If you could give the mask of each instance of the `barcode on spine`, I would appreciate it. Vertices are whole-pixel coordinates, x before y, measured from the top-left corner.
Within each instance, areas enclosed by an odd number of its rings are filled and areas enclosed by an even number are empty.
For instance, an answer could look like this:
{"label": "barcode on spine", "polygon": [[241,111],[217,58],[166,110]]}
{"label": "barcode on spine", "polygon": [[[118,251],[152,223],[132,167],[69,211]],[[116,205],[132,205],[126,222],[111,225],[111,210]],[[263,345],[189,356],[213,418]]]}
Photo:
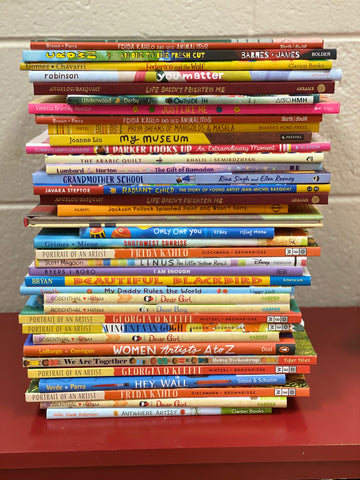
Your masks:
{"label": "barcode on spine", "polygon": [[294,255],[295,256],[299,255],[302,256],[306,256],[307,252],[307,249],[303,247],[304,248],[286,248],[285,250],[285,254],[286,256],[290,256]]}
{"label": "barcode on spine", "polygon": [[283,373],[288,374],[297,373],[297,367],[295,366],[276,366],[276,373]]}
{"label": "barcode on spine", "polygon": [[275,391],[275,396],[295,396],[296,394],[296,390],[291,388],[276,388]]}
{"label": "barcode on spine", "polygon": [[288,321],[288,316],[267,316],[267,323],[287,323]]}

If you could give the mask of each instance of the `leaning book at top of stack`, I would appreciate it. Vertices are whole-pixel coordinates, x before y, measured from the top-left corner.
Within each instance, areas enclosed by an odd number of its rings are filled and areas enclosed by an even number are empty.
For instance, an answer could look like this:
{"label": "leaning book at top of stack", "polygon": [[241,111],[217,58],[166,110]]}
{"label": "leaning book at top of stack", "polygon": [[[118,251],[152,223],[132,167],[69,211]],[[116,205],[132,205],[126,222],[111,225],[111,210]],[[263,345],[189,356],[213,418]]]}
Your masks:
{"label": "leaning book at top of stack", "polygon": [[322,39],[274,39],[269,41],[139,42],[31,42],[31,49],[24,52],[20,69],[28,71],[37,98],[29,103],[29,113],[48,130],[27,144],[27,153],[44,153],[44,167],[33,174],[34,195],[39,195],[39,204],[25,218],[25,225],[42,229],[34,239],[35,255],[20,291],[30,297],[18,320],[28,337],[23,348],[23,363],[31,380],[25,401],[38,402],[50,418],[243,414],[264,414],[286,406],[288,397],[311,395],[305,376],[317,359],[294,296],[295,286],[311,284],[306,258],[320,255],[320,248],[309,229],[322,226],[323,217],[316,204],[327,204],[330,187],[330,173],[324,167],[324,154],[331,144],[319,134],[322,115],[339,113],[339,103],[331,97],[342,70],[332,67],[337,50],[325,48]]}

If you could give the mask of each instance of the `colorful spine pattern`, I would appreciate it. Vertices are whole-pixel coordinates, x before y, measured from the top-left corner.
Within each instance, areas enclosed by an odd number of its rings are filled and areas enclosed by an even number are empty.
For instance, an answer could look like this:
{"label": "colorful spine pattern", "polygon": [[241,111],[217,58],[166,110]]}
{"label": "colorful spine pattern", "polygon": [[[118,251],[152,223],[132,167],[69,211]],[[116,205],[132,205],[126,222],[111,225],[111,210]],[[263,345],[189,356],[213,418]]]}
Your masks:
{"label": "colorful spine pattern", "polygon": [[[295,68],[304,69],[308,68],[313,69],[328,69],[332,67],[332,62],[328,60],[320,60],[319,57],[328,58],[334,53],[334,49],[309,51],[304,53],[310,53],[317,61],[310,62],[308,59],[301,59],[302,51],[291,52],[287,55],[291,58],[286,59],[286,53],[281,50],[267,50],[258,58],[252,58],[248,61],[245,56],[250,56],[251,52],[244,50],[226,50],[204,51],[178,50],[143,50],[139,51],[129,50],[103,50],[53,50],[49,51],[43,50],[23,50],[23,62],[108,62],[157,62],[169,62],[173,63],[182,62],[218,62],[225,61],[233,63],[239,63],[244,70],[253,69],[270,69]],[[277,60],[276,67],[272,65],[272,59]],[[256,51],[252,51],[252,57],[256,57]],[[254,63],[260,64],[254,67]],[[256,63],[250,60],[257,60]]]}

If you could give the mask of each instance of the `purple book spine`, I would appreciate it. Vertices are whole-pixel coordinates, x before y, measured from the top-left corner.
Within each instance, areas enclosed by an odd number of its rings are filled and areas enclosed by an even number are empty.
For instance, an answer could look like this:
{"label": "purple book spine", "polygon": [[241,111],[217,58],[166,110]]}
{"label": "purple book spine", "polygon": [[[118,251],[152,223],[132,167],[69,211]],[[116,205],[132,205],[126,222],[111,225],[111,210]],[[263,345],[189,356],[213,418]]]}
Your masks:
{"label": "purple book spine", "polygon": [[214,275],[249,276],[253,275],[260,276],[303,276],[303,266],[283,267],[264,267],[260,266],[238,267],[231,267],[227,266],[223,267],[167,267],[163,268],[141,267],[108,267],[86,268],[41,268],[29,266],[29,275],[34,276],[65,276],[69,275],[84,276],[93,276],[146,275],[184,275],[205,276]]}

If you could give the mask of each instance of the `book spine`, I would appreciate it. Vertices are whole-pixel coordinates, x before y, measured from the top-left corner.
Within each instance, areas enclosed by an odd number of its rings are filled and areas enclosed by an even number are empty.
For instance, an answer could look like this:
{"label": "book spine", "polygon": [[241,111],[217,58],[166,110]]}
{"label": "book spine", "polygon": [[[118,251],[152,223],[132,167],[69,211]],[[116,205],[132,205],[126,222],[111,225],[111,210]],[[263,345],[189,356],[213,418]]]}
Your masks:
{"label": "book spine", "polygon": [[157,400],[149,398],[141,400],[111,400],[79,401],[65,401],[54,402],[56,401],[43,402],[39,405],[41,409],[49,408],[85,408],[89,409],[94,408],[113,408],[126,407],[130,408],[145,407],[149,408],[158,407],[217,407],[250,408],[259,407],[282,408],[286,408],[287,404],[287,397],[220,397],[218,398],[203,398],[199,399],[195,398],[182,398],[181,400],[175,399]]}
{"label": "book spine", "polygon": [[[314,187],[309,185],[310,191],[309,193],[260,193],[256,195],[250,194],[228,194],[219,196],[206,194],[194,196],[185,194],[166,196],[155,196],[138,195],[134,194],[130,196],[115,195],[94,195],[82,196],[81,194],[69,195],[62,195],[40,194],[39,201],[40,205],[51,205],[70,204],[85,205],[89,204],[102,205],[142,205],[161,204],[168,205],[174,203],[178,205],[194,203],[212,205],[229,205],[245,204],[249,205],[262,204],[269,201],[269,204],[317,204],[328,204],[329,192],[321,192],[311,193]],[[35,189],[44,189],[41,186]]]}
{"label": "book spine", "polygon": [[51,323],[56,324],[75,324],[112,323],[145,324],[149,323],[156,324],[168,323],[173,324],[214,323],[218,322],[223,323],[259,323],[263,322],[276,324],[287,323],[298,323],[301,319],[301,312],[291,299],[290,304],[291,309],[279,315],[273,312],[243,312],[239,311],[235,312],[218,313],[210,312],[184,313],[180,312],[170,313],[149,313],[151,312],[141,313],[97,313],[93,314],[80,312],[72,315],[62,314],[44,314],[42,309],[30,309],[25,308],[19,315],[19,323],[40,324],[47,324]]}
{"label": "book spine", "polygon": [[[93,287],[90,289],[92,293],[99,293],[136,294],[142,293],[145,294],[195,294],[220,294],[224,293],[235,294],[244,293],[267,294],[274,294],[287,293],[294,294],[294,287],[283,287],[276,286],[266,287],[252,286],[250,287],[233,287],[226,288],[226,292],[216,287],[198,287],[194,288],[186,287],[174,287],[170,288],[164,287],[118,287],[114,289],[107,289],[107,287]],[[48,293],[56,294],[57,293],[70,293],[68,287],[59,287],[54,289],[50,287],[49,291],[44,291],[47,289],[42,289],[42,291],[35,291],[36,287],[26,287],[24,282],[19,289],[21,294],[38,295]],[[71,291],[74,293],[86,293],[86,287],[73,287]]]}
{"label": "book spine", "polygon": [[[45,235],[38,234],[33,240],[34,248],[40,249],[41,248],[49,249],[88,248],[106,248],[133,247],[150,249],[154,248],[169,247],[173,249],[180,246],[182,249],[174,253],[174,257],[181,257],[191,253],[186,248],[198,249],[191,252],[198,252],[201,258],[201,251],[206,252],[206,249],[199,250],[200,247],[213,247],[218,248],[222,247],[229,247],[227,256],[232,256],[236,251],[235,247],[267,247],[282,245],[307,246],[307,234],[301,236],[291,235],[277,236],[272,239],[258,239],[254,238],[232,239],[134,239],[108,238],[95,238],[83,239],[77,236]],[[62,256],[63,252],[59,254],[54,252],[52,258],[67,258]],[[125,252],[124,257],[120,254],[117,258],[127,258]],[[75,258],[76,253],[70,254],[70,258]],[[144,252],[138,251],[138,259]],[[213,255],[218,251],[222,251],[213,249]],[[172,257],[170,249],[167,256]],[[290,243],[294,238],[294,244]],[[237,250],[237,254],[240,254],[240,250]],[[224,248],[222,252],[227,252]]]}
{"label": "book spine", "polygon": [[46,418],[51,419],[93,418],[117,417],[149,417],[160,416],[164,417],[181,416],[210,415],[231,415],[254,414],[272,414],[272,408],[264,407],[239,408],[207,407],[164,408],[144,408],[101,408],[83,409],[79,408],[63,409],[52,408],[46,409]]}
{"label": "book spine", "polygon": [[173,173],[181,174],[185,172],[188,173],[216,173],[239,172],[245,172],[250,171],[254,172],[295,171],[318,171],[323,169],[322,163],[315,162],[307,163],[288,163],[283,162],[279,163],[270,163],[226,164],[225,163],[215,164],[193,164],[190,166],[183,166],[186,164],[168,164],[159,166],[154,164],[132,165],[124,165],[112,164],[111,166],[103,164],[102,165],[58,164],[47,164],[45,171],[48,174],[98,174],[112,174],[157,172],[162,174]]}
{"label": "book spine", "polygon": [[234,331],[230,332],[226,331],[207,331],[203,332],[157,332],[153,333],[145,332],[134,336],[134,332],[126,333],[115,333],[63,334],[33,334],[32,339],[34,345],[51,345],[64,343],[67,344],[76,344],[80,343],[89,344],[101,344],[105,343],[120,344],[129,344],[133,343],[142,344],[146,344],[170,342],[193,342],[198,343],[234,341],[239,342],[279,341],[279,332],[252,332]]}
{"label": "book spine", "polygon": [[49,72],[43,71],[29,71],[29,83],[38,83],[85,82],[127,82],[140,83],[185,82],[189,83],[214,82],[218,83],[233,82],[282,81],[341,81],[342,73],[340,68],[332,68],[328,70],[274,70],[212,71],[112,71],[78,71],[74,72],[64,71]]}
{"label": "book spine", "polygon": [[152,82],[153,83],[113,82],[44,82],[33,82],[34,95],[98,94],[119,95],[123,94],[166,95],[196,95],[205,94],[210,95],[229,94],[239,94],[240,90],[244,94],[252,95],[255,94],[282,94],[286,93],[293,94],[304,94],[321,93],[326,94],[335,92],[335,80],[329,81],[318,80],[316,81],[281,81],[275,82],[271,81],[255,82],[225,82],[220,84],[216,82],[195,82],[183,84],[179,83],[174,83],[171,85]]}
{"label": "book spine", "polygon": [[83,248],[79,246],[73,246],[77,250],[69,251],[71,247],[67,244],[60,246],[58,250],[52,249],[53,245],[48,246],[42,241],[40,242],[39,236],[35,237],[35,257],[38,259],[65,259],[88,258],[107,258],[111,259],[130,258],[164,258],[168,257],[172,258],[193,258],[202,257],[211,258],[215,255],[226,257],[239,256],[239,257],[270,256],[320,256],[320,248],[318,245],[308,246],[308,238],[305,232],[303,235],[293,235],[278,237],[277,245],[279,245],[283,242],[284,246],[280,246],[276,246],[275,241],[272,246],[255,247],[225,248],[218,247],[212,248],[179,248],[175,249],[171,248],[100,248],[95,250],[91,248]]}
{"label": "book spine", "polygon": [[[294,330],[293,324],[280,324],[276,326],[265,323],[251,323],[247,324],[241,323],[214,323],[207,325],[203,323],[193,324],[170,324],[166,323],[158,324],[123,324],[45,324],[41,325],[27,324],[22,324],[22,333],[27,334],[49,334],[100,333],[127,333],[131,332],[135,333],[152,332],[156,333],[163,332],[189,332],[194,331],[198,332],[215,331],[235,331],[237,330],[247,332],[267,332],[276,330],[278,332],[289,332]],[[72,377],[77,375],[68,375]],[[301,328],[298,324],[296,327]]]}
{"label": "book spine", "polygon": [[165,323],[180,324],[193,324],[202,323],[206,324],[215,322],[230,323],[240,322],[245,323],[252,323],[265,322],[272,324],[299,323],[301,320],[301,311],[289,311],[279,315],[267,312],[265,313],[215,313],[210,313],[206,312],[190,314],[174,313],[165,314],[161,313],[157,314],[152,313],[140,314],[109,313],[101,314],[74,314],[70,315],[64,314],[42,314],[44,313],[19,314],[18,320],[20,324],[44,325],[55,324],[117,324],[121,323],[134,324],[145,324],[152,323],[161,324]]}
{"label": "book spine", "polygon": [[[165,400],[173,398],[206,398],[211,397],[216,398],[228,396],[229,390],[225,388],[217,387],[203,388],[190,389],[186,388],[176,389],[150,389],[128,390],[117,390],[58,392],[50,392],[46,393],[34,392],[26,392],[25,399],[28,402],[76,400],[84,401],[101,400],[119,400],[144,399],[148,398]],[[310,393],[309,387],[304,385],[300,387],[297,384],[296,387],[288,388],[257,386],[246,387],[242,386],[231,390],[231,397],[263,397],[309,397]]]}
{"label": "book spine", "polygon": [[211,40],[207,39],[199,41],[194,41],[186,39],[183,40],[179,39],[167,41],[150,41],[140,42],[134,41],[92,41],[40,41],[34,40],[30,42],[30,46],[31,50],[89,50],[100,50],[105,48],[108,50],[152,50],[212,50],[226,49],[235,50],[256,50],[260,48],[273,49],[284,49],[284,52],[294,49],[322,49],[324,45],[323,39],[319,38],[290,38],[280,39],[276,38],[270,39],[258,39],[236,38],[238,39]]}
{"label": "book spine", "polygon": [[[309,373],[311,366],[316,364],[316,356],[304,355],[279,356],[235,355],[230,357],[222,356],[190,356],[182,357],[177,355],[170,357],[136,357],[136,366],[133,365],[134,357],[115,357],[111,356],[103,357],[23,357],[23,366],[29,370],[39,370],[39,375],[48,370],[54,369],[54,373],[60,370],[59,377],[66,376],[73,377],[81,375],[67,375],[80,368],[86,373],[94,372],[91,376],[96,376],[95,372],[103,368],[116,368],[125,374],[132,369],[132,375],[143,375],[147,374],[154,375],[163,372],[170,372],[174,375],[200,368],[199,372],[210,374],[220,374],[235,366],[237,370],[231,373],[263,374],[268,373],[301,374]],[[185,370],[187,368],[192,370]]]}
{"label": "book spine", "polygon": [[65,304],[69,303],[98,304],[110,303],[117,304],[145,303],[149,305],[154,305],[162,303],[193,304],[201,305],[204,304],[208,305],[213,304],[217,305],[222,304],[228,305],[246,303],[285,303],[290,301],[290,294],[255,294],[251,293],[218,295],[220,294],[192,294],[188,295],[180,294],[145,295],[141,294],[126,294],[122,295],[116,294],[77,294],[45,294],[43,298],[45,304]]}
{"label": "book spine", "polygon": [[[135,124],[140,125],[156,125],[217,124],[221,124],[228,123],[232,124],[251,123],[260,123],[264,124],[275,123],[296,123],[300,124],[305,123],[320,123],[323,119],[321,114],[315,114],[313,115],[241,115],[193,116],[186,117],[173,115],[151,116],[144,117],[140,116],[118,116],[112,117],[100,115],[96,116],[96,124],[127,125]],[[94,117],[91,115],[79,115],[35,114],[35,121],[37,124],[62,125],[85,125],[94,123]]]}
{"label": "book spine", "polygon": [[153,355],[153,356],[184,355],[228,355],[253,354],[269,354],[287,355],[295,353],[295,342],[270,342],[262,341],[260,342],[252,342],[200,343],[167,343],[159,344],[155,343],[149,344],[84,344],[60,344],[44,345],[24,344],[23,349],[23,355],[27,357],[52,356],[76,356],[80,355],[87,356],[101,355],[108,356],[143,356]]}
{"label": "book spine", "polygon": [[100,229],[95,227],[81,228],[78,235],[83,238],[99,237],[103,238],[107,238],[115,236],[133,238],[191,238],[270,238],[274,238],[275,229],[272,227],[252,227],[254,228],[230,227],[219,228],[217,227],[187,227],[185,226],[181,228],[173,227],[160,228],[162,227],[146,227],[142,228],[138,227],[107,227]]}
{"label": "book spine", "polygon": [[188,105],[192,105],[247,104],[279,104],[316,103],[320,102],[320,94],[300,95],[279,94],[277,95],[261,95],[257,96],[251,95],[217,95],[161,96],[151,95],[147,96],[141,95],[123,95],[119,96],[101,95],[71,95],[67,96],[66,103],[69,105],[170,105],[179,105],[183,104]]}
{"label": "book spine", "polygon": [[199,332],[214,331],[234,331],[238,330],[246,332],[270,332],[275,331],[280,332],[304,331],[303,324],[283,324],[273,325],[265,323],[213,323],[207,325],[203,323],[193,324],[163,324],[51,324],[38,325],[30,324],[22,324],[22,333],[27,334],[62,334],[85,333],[115,333],[119,332],[123,333],[162,332],[188,332],[195,331]]}
{"label": "book spine", "polygon": [[152,389],[161,388],[192,388],[216,386],[220,387],[222,386],[259,385],[280,385],[284,384],[286,379],[284,374],[271,374],[267,375],[219,375],[197,376],[188,376],[184,375],[178,376],[149,376],[127,377],[102,377],[62,378],[61,382],[56,379],[39,379],[39,390],[41,394],[52,390],[58,391],[95,390],[139,389],[148,388]]}
{"label": "book spine", "polygon": [[[331,173],[324,170],[319,172],[268,172],[264,173],[252,172],[230,172],[222,174],[212,173],[202,173],[187,175],[165,174],[135,174],[113,175],[89,174],[91,175],[49,175],[42,171],[33,172],[32,176],[34,185],[104,185],[104,193],[108,187],[124,185],[129,186],[129,191],[138,184],[148,183],[154,185],[159,185],[158,190],[161,190],[163,184],[171,186],[168,191],[176,193],[175,187],[177,183],[208,185],[216,184],[220,185],[243,184],[288,184],[330,184]],[[161,191],[156,193],[166,193]]]}
{"label": "book spine", "polygon": [[35,285],[54,286],[104,285],[105,284],[109,287],[113,286],[130,285],[165,285],[169,286],[176,285],[188,285],[195,286],[204,284],[221,286],[225,285],[234,286],[262,285],[266,286],[277,285],[281,286],[286,285],[294,286],[297,285],[310,285],[311,278],[309,274],[297,277],[293,276],[219,276],[202,276],[198,277],[192,276],[147,276],[143,277],[139,276],[118,276],[114,277],[76,276],[59,276],[55,277],[41,276],[25,276],[25,284],[29,286]]}
{"label": "book spine", "polygon": [[[158,61],[146,60],[141,62],[135,61],[97,61],[75,62],[77,61],[51,63],[50,58],[46,63],[34,62],[20,64],[20,70],[35,71],[56,71],[61,73],[69,71],[75,72],[94,71],[125,71],[129,72],[176,71],[208,72],[212,71],[216,72],[223,71],[252,71],[267,70],[288,71],[298,69],[305,70],[323,70],[332,68],[332,60],[319,60],[321,61],[303,59],[299,60],[279,60],[275,62],[271,60],[245,61],[234,60],[224,61],[222,60],[189,62],[184,60],[168,62],[163,59]],[[206,80],[212,77],[206,76]]]}
{"label": "book spine", "polygon": [[[136,357],[136,367],[132,363],[135,357],[23,357],[23,366],[28,369],[29,374],[34,377],[37,373],[30,373],[38,371],[38,378],[42,375],[47,376],[47,371],[53,372],[55,377],[66,377],[87,376],[94,377],[105,368],[108,376],[111,376],[113,370],[127,375],[148,375],[169,375],[190,374],[185,372],[193,372],[192,374],[219,374],[224,373],[247,374],[281,373],[288,374],[304,374],[310,372],[311,365],[316,364],[316,356],[306,356],[302,355],[261,357],[256,355],[235,355],[231,357],[217,356],[210,357],[200,356],[191,356],[183,357],[175,355],[171,357]],[[273,360],[270,366],[269,360]]]}
{"label": "book spine", "polygon": [[133,154],[143,153],[145,154],[172,153],[232,153],[237,152],[252,153],[273,152],[277,153],[286,152],[300,152],[329,151],[331,146],[329,142],[312,142],[296,143],[239,144],[229,145],[163,145],[126,145],[108,146],[104,145],[100,146],[50,146],[49,142],[39,143],[34,143],[28,142],[26,145],[26,153],[33,154],[37,154],[41,153],[48,154]]}
{"label": "book spine", "polygon": [[286,214],[288,210],[288,205],[283,204],[269,205],[202,205],[182,205],[178,206],[170,205],[161,206],[155,205],[149,205],[145,206],[139,205],[87,205],[83,206],[77,205],[63,205],[59,204],[57,207],[57,217],[79,216],[83,217],[96,215],[97,216],[125,216],[129,215],[133,216],[164,215],[195,215],[199,214],[203,215],[240,214],[266,214],[275,213]]}
{"label": "book spine", "polygon": [[303,273],[303,267],[297,267],[257,266],[207,267],[162,267],[158,268],[146,267],[105,267],[83,268],[72,268],[54,269],[56,268],[44,269],[30,266],[28,270],[30,276],[44,276],[91,275],[102,276],[115,275],[117,276],[130,274],[133,275],[163,275],[167,276],[172,275],[190,275],[195,276],[218,275],[224,275],[229,274],[234,275],[283,276],[287,275],[292,276],[301,276]]}
{"label": "book spine", "polygon": [[[140,51],[126,50],[101,50],[50,50],[23,50],[22,62],[56,62],[58,70],[63,69],[61,63],[79,64],[97,62],[94,64],[108,64],[116,63],[125,64],[131,70],[131,63],[138,64],[140,70],[143,64],[154,63],[157,70],[162,70],[164,64],[174,64],[189,63],[195,67],[199,63],[214,63],[219,65],[230,62],[232,67],[239,64],[239,69],[244,70],[260,69],[258,70],[273,69],[277,70],[284,69],[329,69],[333,66],[330,57],[336,54],[336,49],[318,50],[306,50],[307,58],[302,58],[303,51],[291,51],[285,52],[280,49],[256,51],[238,50],[195,51],[191,50],[144,50]],[[209,70],[216,69],[210,66]],[[272,65],[274,59],[276,64]],[[223,69],[220,65],[219,70]]]}
{"label": "book spine", "polygon": [[[174,258],[193,258],[202,257],[211,258],[215,255],[230,257],[238,255],[244,257],[265,256],[320,256],[320,246],[308,246],[308,239],[306,235],[296,237],[295,235],[287,237],[289,241],[293,240],[292,247],[283,246],[259,247],[222,248],[218,247],[213,248],[180,248],[176,249],[162,248],[132,248],[122,249],[118,248],[106,249],[99,247],[99,250],[89,249],[78,247],[71,252],[67,249],[71,248],[66,245],[57,250],[50,248],[44,243],[38,247],[35,244],[35,257],[38,259],[66,259],[89,258],[106,258],[111,259],[134,258],[161,258],[172,257],[171,250],[175,250]],[[37,237],[33,240],[38,242]]]}
{"label": "book spine", "polygon": [[[254,375],[261,374],[270,375],[275,373],[277,367],[273,365],[255,366],[220,366],[203,365],[199,366],[168,366],[146,367],[99,367],[95,368],[91,367],[65,368],[27,368],[27,378],[64,378],[87,377],[103,377],[144,376],[184,375]],[[310,366],[299,366],[291,370],[301,373],[310,373]]]}
{"label": "book spine", "polygon": [[256,153],[252,154],[240,153],[231,153],[227,154],[213,153],[208,154],[202,153],[198,155],[194,154],[165,154],[151,155],[147,154],[143,155],[140,154],[132,155],[129,159],[129,155],[44,155],[44,162],[46,166],[54,165],[59,166],[64,164],[68,166],[85,164],[87,169],[94,165],[98,168],[106,167],[129,166],[139,167],[143,164],[147,166],[154,165],[171,164],[168,166],[179,165],[186,166],[186,164],[196,165],[209,164],[214,165],[229,164],[249,166],[252,168],[257,164],[286,165],[305,163],[311,165],[323,162],[325,157],[324,152],[315,152],[309,153],[295,152],[293,153]]}
{"label": "book spine", "polygon": [[[237,202],[216,202],[222,204],[231,204],[248,203],[239,201],[244,195],[263,194],[280,194],[307,193],[311,192],[320,193],[329,192],[331,187],[330,184],[289,184],[285,183],[271,184],[254,184],[248,185],[192,185],[150,186],[135,185],[124,187],[116,185],[112,186],[92,185],[81,186],[65,185],[58,186],[54,185],[34,185],[33,189],[33,193],[37,195],[60,195],[69,194],[78,196],[85,195],[97,196],[102,195],[109,196],[109,199],[104,204],[111,204],[113,198],[120,200],[119,195],[124,198],[123,202],[124,206],[129,201],[131,205],[138,204],[143,205],[148,197],[144,195],[155,195],[155,199],[162,199],[171,194],[170,200],[163,203],[173,203],[171,199],[176,199],[176,195],[181,196],[195,194],[201,203],[199,195],[214,194],[221,195],[224,200],[230,195],[238,195]],[[140,195],[144,197],[142,202],[136,202],[136,197],[140,199]],[[157,204],[157,201],[152,202],[149,200],[147,204]],[[125,201],[126,195],[129,195],[129,199]],[[276,196],[277,204],[280,196]],[[259,204],[252,200],[251,204]],[[179,204],[188,204],[185,202],[179,202]]]}
{"label": "book spine", "polygon": [[28,110],[30,114],[52,113],[74,115],[84,113],[88,115],[181,115],[237,115],[241,114],[248,115],[257,114],[255,115],[286,114],[298,115],[309,114],[338,113],[340,108],[339,102],[331,100],[310,104],[288,104],[284,103],[272,104],[245,104],[233,105],[221,104],[221,99],[217,105],[178,105],[176,104],[166,105],[69,105],[66,103],[38,103],[30,102],[28,105]]}
{"label": "book spine", "polygon": [[187,124],[181,125],[175,124],[165,125],[155,125],[151,124],[147,125],[132,125],[96,124],[96,117],[93,124],[83,125],[70,125],[66,124],[48,125],[48,131],[49,135],[73,134],[119,134],[136,133],[141,134],[152,133],[209,133],[216,132],[227,133],[277,131],[308,131],[319,132],[319,123],[274,123],[262,124],[253,122],[249,123],[241,123],[231,124],[227,123],[197,124]]}
{"label": "book spine", "polygon": [[198,313],[202,311],[208,312],[225,313],[248,312],[287,313],[290,309],[288,304],[277,304],[275,305],[268,303],[262,305],[256,304],[224,305],[165,305],[150,305],[136,304],[126,305],[112,304],[96,305],[90,304],[68,305],[44,305],[44,314],[61,313],[121,313],[141,313],[145,311],[148,313]]}
{"label": "book spine", "polygon": [[249,142],[266,144],[274,142],[285,143],[311,142],[312,136],[312,131],[306,131],[294,132],[290,131],[283,131],[279,132],[248,132],[220,133],[214,132],[210,133],[164,134],[149,134],[99,135],[49,135],[50,146],[68,146],[86,144],[89,146],[102,145],[110,146],[135,145],[146,145],[150,144],[155,145],[191,145],[196,144],[200,145],[245,144]]}
{"label": "book spine", "polygon": [[300,257],[290,256],[288,257],[253,257],[205,258],[178,258],[174,259],[170,258],[156,259],[88,259],[85,258],[69,260],[65,259],[43,259],[41,260],[35,259],[34,266],[42,268],[99,267],[108,267],[127,266],[144,267],[193,266],[229,266],[233,265],[246,266],[256,265],[277,266],[307,266],[307,257]]}
{"label": "book spine", "polygon": [[264,144],[271,143],[288,143],[311,142],[312,136],[312,131],[301,131],[297,132],[287,131],[279,132],[248,132],[226,133],[214,133],[162,134],[152,134],[96,135],[51,135],[49,139],[51,147],[60,147],[86,144],[89,146],[114,146],[133,146],[131,145],[145,146],[150,144],[156,146],[182,145],[184,146],[196,144],[200,145],[245,144],[249,142]]}

